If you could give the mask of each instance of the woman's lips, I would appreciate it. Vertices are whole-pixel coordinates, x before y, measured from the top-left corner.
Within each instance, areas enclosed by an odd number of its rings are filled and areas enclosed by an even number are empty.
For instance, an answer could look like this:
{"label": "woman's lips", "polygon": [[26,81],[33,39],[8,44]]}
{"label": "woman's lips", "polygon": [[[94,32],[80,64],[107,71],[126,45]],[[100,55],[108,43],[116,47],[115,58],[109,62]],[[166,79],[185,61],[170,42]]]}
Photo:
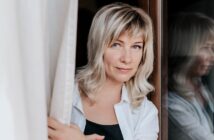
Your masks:
{"label": "woman's lips", "polygon": [[123,68],[117,67],[117,69],[121,72],[126,73],[132,70],[130,69],[132,68]]}

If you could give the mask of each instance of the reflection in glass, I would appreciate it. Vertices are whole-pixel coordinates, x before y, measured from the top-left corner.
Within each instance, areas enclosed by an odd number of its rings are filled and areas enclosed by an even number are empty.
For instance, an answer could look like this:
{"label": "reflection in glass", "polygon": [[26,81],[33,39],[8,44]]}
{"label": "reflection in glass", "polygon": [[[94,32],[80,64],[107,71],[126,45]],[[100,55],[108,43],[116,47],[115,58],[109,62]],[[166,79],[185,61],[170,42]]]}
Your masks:
{"label": "reflection in glass", "polygon": [[206,16],[199,13],[182,13],[175,16],[170,20],[169,39],[169,79],[168,83],[169,93],[168,98],[169,132],[169,140],[214,140],[214,130],[213,126],[214,104],[213,96],[202,79],[209,73],[213,66],[214,62],[214,21]]}

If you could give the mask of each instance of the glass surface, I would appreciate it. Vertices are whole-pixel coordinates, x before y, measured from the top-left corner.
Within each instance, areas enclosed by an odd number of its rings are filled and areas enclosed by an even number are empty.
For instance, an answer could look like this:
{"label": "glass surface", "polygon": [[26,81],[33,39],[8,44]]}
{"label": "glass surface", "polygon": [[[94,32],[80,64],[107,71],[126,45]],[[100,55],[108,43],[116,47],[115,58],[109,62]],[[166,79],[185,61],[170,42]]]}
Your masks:
{"label": "glass surface", "polygon": [[214,19],[213,21],[214,13],[214,0],[197,0],[191,1],[177,0],[168,0],[168,47],[167,51],[168,55],[168,74],[167,72],[168,82],[167,106],[168,114],[168,140],[210,140],[214,139],[214,89],[214,66]]}

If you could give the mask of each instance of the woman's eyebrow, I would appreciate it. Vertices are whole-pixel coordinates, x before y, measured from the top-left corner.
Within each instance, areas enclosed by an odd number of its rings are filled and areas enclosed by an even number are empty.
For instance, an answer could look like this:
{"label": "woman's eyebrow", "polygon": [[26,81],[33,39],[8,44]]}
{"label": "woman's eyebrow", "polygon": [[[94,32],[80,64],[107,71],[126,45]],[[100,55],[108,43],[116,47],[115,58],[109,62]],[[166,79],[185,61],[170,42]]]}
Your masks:
{"label": "woman's eyebrow", "polygon": [[115,40],[121,43],[123,43],[125,42],[119,39]]}
{"label": "woman's eyebrow", "polygon": [[213,47],[214,43],[206,43],[206,44],[201,47]]}
{"label": "woman's eyebrow", "polygon": [[[143,44],[143,41],[137,41],[132,44]],[[115,40],[122,43],[123,43],[125,42],[119,39]]]}
{"label": "woman's eyebrow", "polygon": [[133,42],[136,44],[143,44],[143,41],[138,41],[140,42]]}

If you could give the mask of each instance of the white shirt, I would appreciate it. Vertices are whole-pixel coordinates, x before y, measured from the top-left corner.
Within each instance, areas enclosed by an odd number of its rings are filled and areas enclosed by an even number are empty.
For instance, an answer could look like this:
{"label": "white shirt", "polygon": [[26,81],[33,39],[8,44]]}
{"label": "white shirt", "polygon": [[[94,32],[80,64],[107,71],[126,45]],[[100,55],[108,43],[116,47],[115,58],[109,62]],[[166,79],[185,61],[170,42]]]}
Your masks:
{"label": "white shirt", "polygon": [[[195,97],[194,98],[193,96],[191,100],[187,100],[178,94],[174,92],[169,92],[168,101],[169,124],[169,131],[170,131],[169,135],[169,139],[178,140],[214,140],[213,125],[211,120],[206,117],[206,112],[203,111],[199,103]],[[204,87],[203,91],[203,95],[205,99],[206,99],[210,106],[212,111],[213,111],[213,101],[211,100],[211,96],[209,96],[209,94]]]}
{"label": "white shirt", "polygon": [[[145,97],[140,106],[136,108],[132,108],[130,100],[129,100],[127,91],[125,86],[123,86],[122,91],[121,101],[118,104],[114,105],[115,112],[124,140],[157,140],[158,136],[159,129],[158,116],[158,112],[154,104]],[[86,125],[86,121],[81,100],[77,86],[75,87],[73,103],[72,107],[71,122],[71,123],[75,124],[80,127],[80,129],[83,133]]]}

